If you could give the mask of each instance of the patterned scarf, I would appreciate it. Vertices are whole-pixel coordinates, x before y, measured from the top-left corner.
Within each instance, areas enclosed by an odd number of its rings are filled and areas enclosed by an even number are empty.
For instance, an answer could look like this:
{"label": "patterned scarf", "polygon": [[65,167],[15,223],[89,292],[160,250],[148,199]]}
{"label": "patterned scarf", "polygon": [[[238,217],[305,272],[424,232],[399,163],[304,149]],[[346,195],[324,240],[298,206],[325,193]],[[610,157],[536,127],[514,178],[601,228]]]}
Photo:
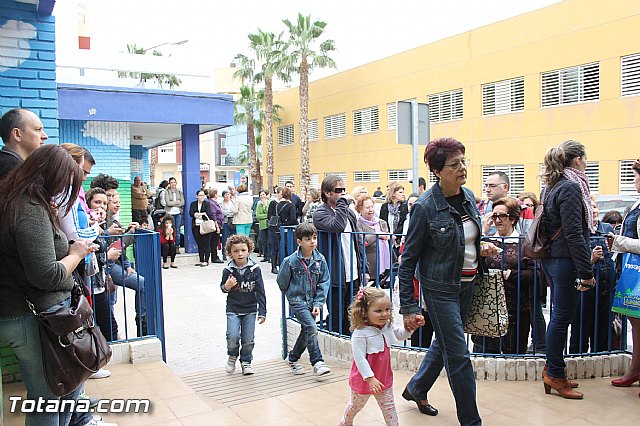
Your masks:
{"label": "patterned scarf", "polygon": [[392,234],[396,230],[399,220],[399,211],[400,207],[402,204],[402,202],[401,202],[394,203],[388,203],[389,214],[390,213],[391,213],[393,217],[392,224],[392,228],[391,230]]}
{"label": "patterned scarf", "polygon": [[[389,246],[387,242],[382,240],[379,237],[376,244],[378,253],[379,265],[379,269],[381,273],[390,268],[390,257]],[[380,222],[380,218],[374,216],[374,220],[370,221],[364,218],[364,216],[360,216],[360,220],[366,225],[373,228],[376,233],[382,233]],[[375,272],[375,265],[370,265],[370,266]]]}
{"label": "patterned scarf", "polygon": [[567,179],[577,183],[580,187],[581,190],[583,203],[585,207],[585,218],[591,232],[594,233],[596,228],[593,224],[593,209],[591,203],[589,188],[589,181],[586,173],[577,169],[570,167],[566,167],[564,170],[564,175]]}

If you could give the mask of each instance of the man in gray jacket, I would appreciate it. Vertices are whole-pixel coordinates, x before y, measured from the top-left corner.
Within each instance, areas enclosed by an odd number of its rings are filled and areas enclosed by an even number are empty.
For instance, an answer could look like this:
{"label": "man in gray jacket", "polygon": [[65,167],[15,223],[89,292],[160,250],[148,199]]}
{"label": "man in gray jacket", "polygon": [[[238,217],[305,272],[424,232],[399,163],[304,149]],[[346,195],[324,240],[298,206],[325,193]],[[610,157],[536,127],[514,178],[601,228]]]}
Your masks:
{"label": "man in gray jacket", "polygon": [[5,144],[0,151],[0,180],[3,180],[10,171],[25,160],[34,151],[44,144],[48,137],[44,130],[42,122],[37,115],[30,111],[25,109],[12,109],[4,114],[0,120],[0,136]]}
{"label": "man in gray jacket", "polygon": [[329,328],[333,331],[346,335],[350,335],[348,313],[348,308],[361,285],[367,285],[361,279],[363,275],[368,282],[367,266],[363,259],[362,237],[352,233],[357,231],[356,224],[357,220],[355,215],[348,207],[353,198],[350,194],[347,194],[345,184],[338,175],[328,175],[321,184],[321,196],[323,202],[313,214],[313,222],[319,232],[318,248],[328,262],[331,278],[331,287],[329,292],[328,307],[330,314],[329,319]]}

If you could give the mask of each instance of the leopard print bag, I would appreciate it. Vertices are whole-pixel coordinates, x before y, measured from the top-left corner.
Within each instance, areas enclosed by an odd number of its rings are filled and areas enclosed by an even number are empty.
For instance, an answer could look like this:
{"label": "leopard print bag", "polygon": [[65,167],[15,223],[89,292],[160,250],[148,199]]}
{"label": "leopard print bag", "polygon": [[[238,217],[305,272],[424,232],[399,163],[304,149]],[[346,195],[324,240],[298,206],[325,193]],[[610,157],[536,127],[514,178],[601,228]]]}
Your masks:
{"label": "leopard print bag", "polygon": [[498,269],[490,269],[482,278],[478,277],[475,283],[473,296],[469,313],[464,325],[464,331],[469,334],[497,338],[505,335],[508,330],[508,316],[502,271]]}

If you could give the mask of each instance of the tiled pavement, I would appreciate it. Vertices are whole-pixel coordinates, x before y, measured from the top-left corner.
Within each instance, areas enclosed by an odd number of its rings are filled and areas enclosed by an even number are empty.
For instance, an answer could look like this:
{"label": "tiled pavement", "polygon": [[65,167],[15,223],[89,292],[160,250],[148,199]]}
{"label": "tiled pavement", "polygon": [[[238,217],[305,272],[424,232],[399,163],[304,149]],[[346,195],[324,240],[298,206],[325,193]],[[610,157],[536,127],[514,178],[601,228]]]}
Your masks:
{"label": "tiled pavement", "polygon": [[[122,426],[145,425],[183,426],[301,425],[337,425],[349,396],[347,379],[348,370],[333,367],[332,375],[322,382],[316,381],[308,368],[307,375],[293,376],[282,360],[255,362],[256,375],[243,377],[239,372],[228,375],[221,369],[178,377],[162,362],[138,365],[131,364],[110,366],[112,377],[98,380],[89,380],[86,387],[89,394],[103,398],[149,398],[152,402],[152,410],[148,414],[104,415],[106,421],[117,422]],[[582,401],[565,400],[556,395],[545,395],[541,382],[477,382],[478,404],[485,425],[540,425],[553,424],[576,425],[637,425],[640,412],[639,387],[613,388],[607,379],[578,380],[585,397]],[[445,378],[439,378],[430,395],[430,401],[441,411],[437,417],[428,417],[419,413],[414,404],[403,400],[400,395],[411,374],[396,372],[394,389],[400,425],[458,425],[455,415],[454,402]],[[383,425],[384,421],[374,400],[370,399],[363,411],[356,418],[355,425]],[[6,426],[23,425],[23,417],[5,412]],[[4,395],[25,394],[21,384],[5,385]],[[5,400],[5,411],[9,408]]]}

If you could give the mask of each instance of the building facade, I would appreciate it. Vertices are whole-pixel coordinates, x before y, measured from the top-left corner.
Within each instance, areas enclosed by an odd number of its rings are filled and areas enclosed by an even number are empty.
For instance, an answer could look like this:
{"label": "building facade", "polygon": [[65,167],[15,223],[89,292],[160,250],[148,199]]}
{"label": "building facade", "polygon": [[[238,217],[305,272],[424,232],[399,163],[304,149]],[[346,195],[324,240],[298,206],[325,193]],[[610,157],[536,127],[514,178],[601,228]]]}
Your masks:
{"label": "building facade", "polygon": [[[541,167],[546,150],[568,139],[580,140],[586,147],[592,192],[602,194],[635,193],[631,168],[632,160],[640,156],[640,38],[636,36],[640,21],[640,3],[632,0],[605,3],[594,0],[566,0],[557,4],[432,43],[310,83],[309,130],[312,185],[317,187],[327,173],[340,173],[349,187],[364,185],[370,192],[392,180],[407,181],[411,179],[411,146],[396,144],[396,101],[413,99],[430,105],[430,138],[453,136],[465,144],[470,163],[468,184],[477,194],[481,194],[483,177],[495,170],[503,170],[511,176],[513,194],[525,190],[539,192]],[[275,94],[274,102],[283,106],[282,123],[274,127],[275,180],[300,180],[299,115],[298,88]],[[426,177],[430,174],[421,160],[419,174]]]}

